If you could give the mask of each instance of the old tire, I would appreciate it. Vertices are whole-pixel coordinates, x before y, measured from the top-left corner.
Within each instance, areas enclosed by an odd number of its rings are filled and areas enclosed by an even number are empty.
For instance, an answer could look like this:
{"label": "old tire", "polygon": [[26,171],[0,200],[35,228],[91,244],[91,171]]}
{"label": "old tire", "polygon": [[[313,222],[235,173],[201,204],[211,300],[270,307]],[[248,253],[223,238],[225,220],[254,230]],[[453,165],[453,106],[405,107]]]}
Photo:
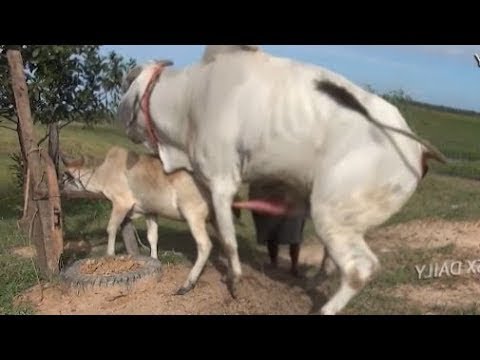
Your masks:
{"label": "old tire", "polygon": [[80,288],[85,289],[89,287],[108,287],[117,285],[122,286],[128,286],[141,279],[148,277],[160,275],[162,267],[160,261],[150,257],[138,255],[137,256],[124,255],[108,258],[109,261],[126,260],[133,261],[140,266],[133,270],[125,271],[107,275],[95,274],[87,274],[81,271],[85,265],[95,261],[99,262],[107,258],[84,259],[77,261],[67,268],[63,269],[60,275],[60,279],[64,284],[74,288]]}

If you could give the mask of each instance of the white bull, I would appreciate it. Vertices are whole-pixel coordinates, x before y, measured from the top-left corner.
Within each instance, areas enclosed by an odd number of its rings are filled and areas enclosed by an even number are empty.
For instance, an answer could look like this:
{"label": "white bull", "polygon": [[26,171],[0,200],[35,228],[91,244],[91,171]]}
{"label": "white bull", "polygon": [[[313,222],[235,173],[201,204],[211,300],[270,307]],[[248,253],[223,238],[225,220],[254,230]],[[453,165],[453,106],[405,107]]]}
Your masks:
{"label": "white bull", "polygon": [[[381,224],[401,209],[414,192],[426,171],[426,160],[430,157],[443,161],[441,154],[413,134],[398,109],[380,97],[370,93],[341,76],[320,67],[273,56],[260,51],[216,54],[214,61],[197,63],[180,70],[165,68],[172,62],[163,62],[142,66],[123,97],[119,109],[119,117],[126,125],[129,136],[157,147],[167,172],[183,168],[193,172],[210,190],[219,230],[229,258],[229,285],[233,294],[242,273],[231,209],[233,197],[242,182],[248,183],[263,179],[272,179],[284,182],[310,202],[310,213],[317,235],[323,241],[328,253],[341,272],[341,286],[320,311],[324,314],[337,314],[365,285],[379,267],[378,259],[365,243],[364,234],[370,228]],[[139,103],[151,94],[149,110],[139,111]],[[145,136],[152,128],[156,131],[156,138]],[[161,74],[157,83],[150,83],[154,74]]]}

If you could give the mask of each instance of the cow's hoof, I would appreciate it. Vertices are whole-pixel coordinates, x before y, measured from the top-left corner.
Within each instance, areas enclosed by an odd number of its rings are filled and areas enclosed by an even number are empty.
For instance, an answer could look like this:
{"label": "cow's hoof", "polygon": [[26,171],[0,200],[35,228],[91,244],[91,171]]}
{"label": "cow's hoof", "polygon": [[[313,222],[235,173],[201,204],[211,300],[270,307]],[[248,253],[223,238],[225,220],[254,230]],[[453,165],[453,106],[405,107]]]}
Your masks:
{"label": "cow's hoof", "polygon": [[239,279],[229,278],[227,281],[227,286],[230,293],[233,299],[238,299],[239,295]]}
{"label": "cow's hoof", "polygon": [[333,307],[326,304],[320,311],[320,315],[324,315],[325,316],[329,315],[331,316],[336,315],[338,311]]}
{"label": "cow's hoof", "polygon": [[190,286],[183,286],[176,291],[175,295],[180,296],[184,295],[191,291],[192,290],[194,286],[192,285],[188,285]]}

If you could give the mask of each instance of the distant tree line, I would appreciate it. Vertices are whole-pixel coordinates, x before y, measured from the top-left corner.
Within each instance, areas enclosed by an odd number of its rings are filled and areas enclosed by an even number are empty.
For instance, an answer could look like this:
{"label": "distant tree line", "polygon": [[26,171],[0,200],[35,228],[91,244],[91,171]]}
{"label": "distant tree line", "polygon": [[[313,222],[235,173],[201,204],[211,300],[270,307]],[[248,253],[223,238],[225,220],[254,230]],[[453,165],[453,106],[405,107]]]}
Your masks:
{"label": "distant tree line", "polygon": [[372,86],[367,84],[364,87],[366,90],[381,96],[388,101],[398,105],[401,104],[408,104],[417,106],[433,110],[458,114],[465,115],[476,116],[480,116],[480,112],[469,110],[456,108],[442,105],[438,105],[422,102],[415,100],[402,89],[390,91],[382,94],[379,94]]}

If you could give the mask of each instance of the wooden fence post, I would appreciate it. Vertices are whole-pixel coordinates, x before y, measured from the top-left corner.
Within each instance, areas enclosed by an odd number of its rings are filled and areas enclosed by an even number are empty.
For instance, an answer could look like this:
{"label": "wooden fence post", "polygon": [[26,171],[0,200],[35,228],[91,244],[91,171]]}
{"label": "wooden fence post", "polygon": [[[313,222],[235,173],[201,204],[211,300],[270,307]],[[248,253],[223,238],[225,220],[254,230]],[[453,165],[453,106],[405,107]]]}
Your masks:
{"label": "wooden fence post", "polygon": [[63,252],[63,237],[61,204],[59,188],[55,169],[52,161],[45,150],[38,148],[34,133],[27,85],[25,77],[23,60],[19,50],[9,49],[7,54],[18,119],[18,125],[21,129],[19,142],[26,159],[29,172],[29,184],[28,199],[29,215],[23,220],[24,224],[23,228],[27,231],[27,235],[35,245],[37,254],[36,261],[42,275],[50,278],[60,272],[60,258]]}

